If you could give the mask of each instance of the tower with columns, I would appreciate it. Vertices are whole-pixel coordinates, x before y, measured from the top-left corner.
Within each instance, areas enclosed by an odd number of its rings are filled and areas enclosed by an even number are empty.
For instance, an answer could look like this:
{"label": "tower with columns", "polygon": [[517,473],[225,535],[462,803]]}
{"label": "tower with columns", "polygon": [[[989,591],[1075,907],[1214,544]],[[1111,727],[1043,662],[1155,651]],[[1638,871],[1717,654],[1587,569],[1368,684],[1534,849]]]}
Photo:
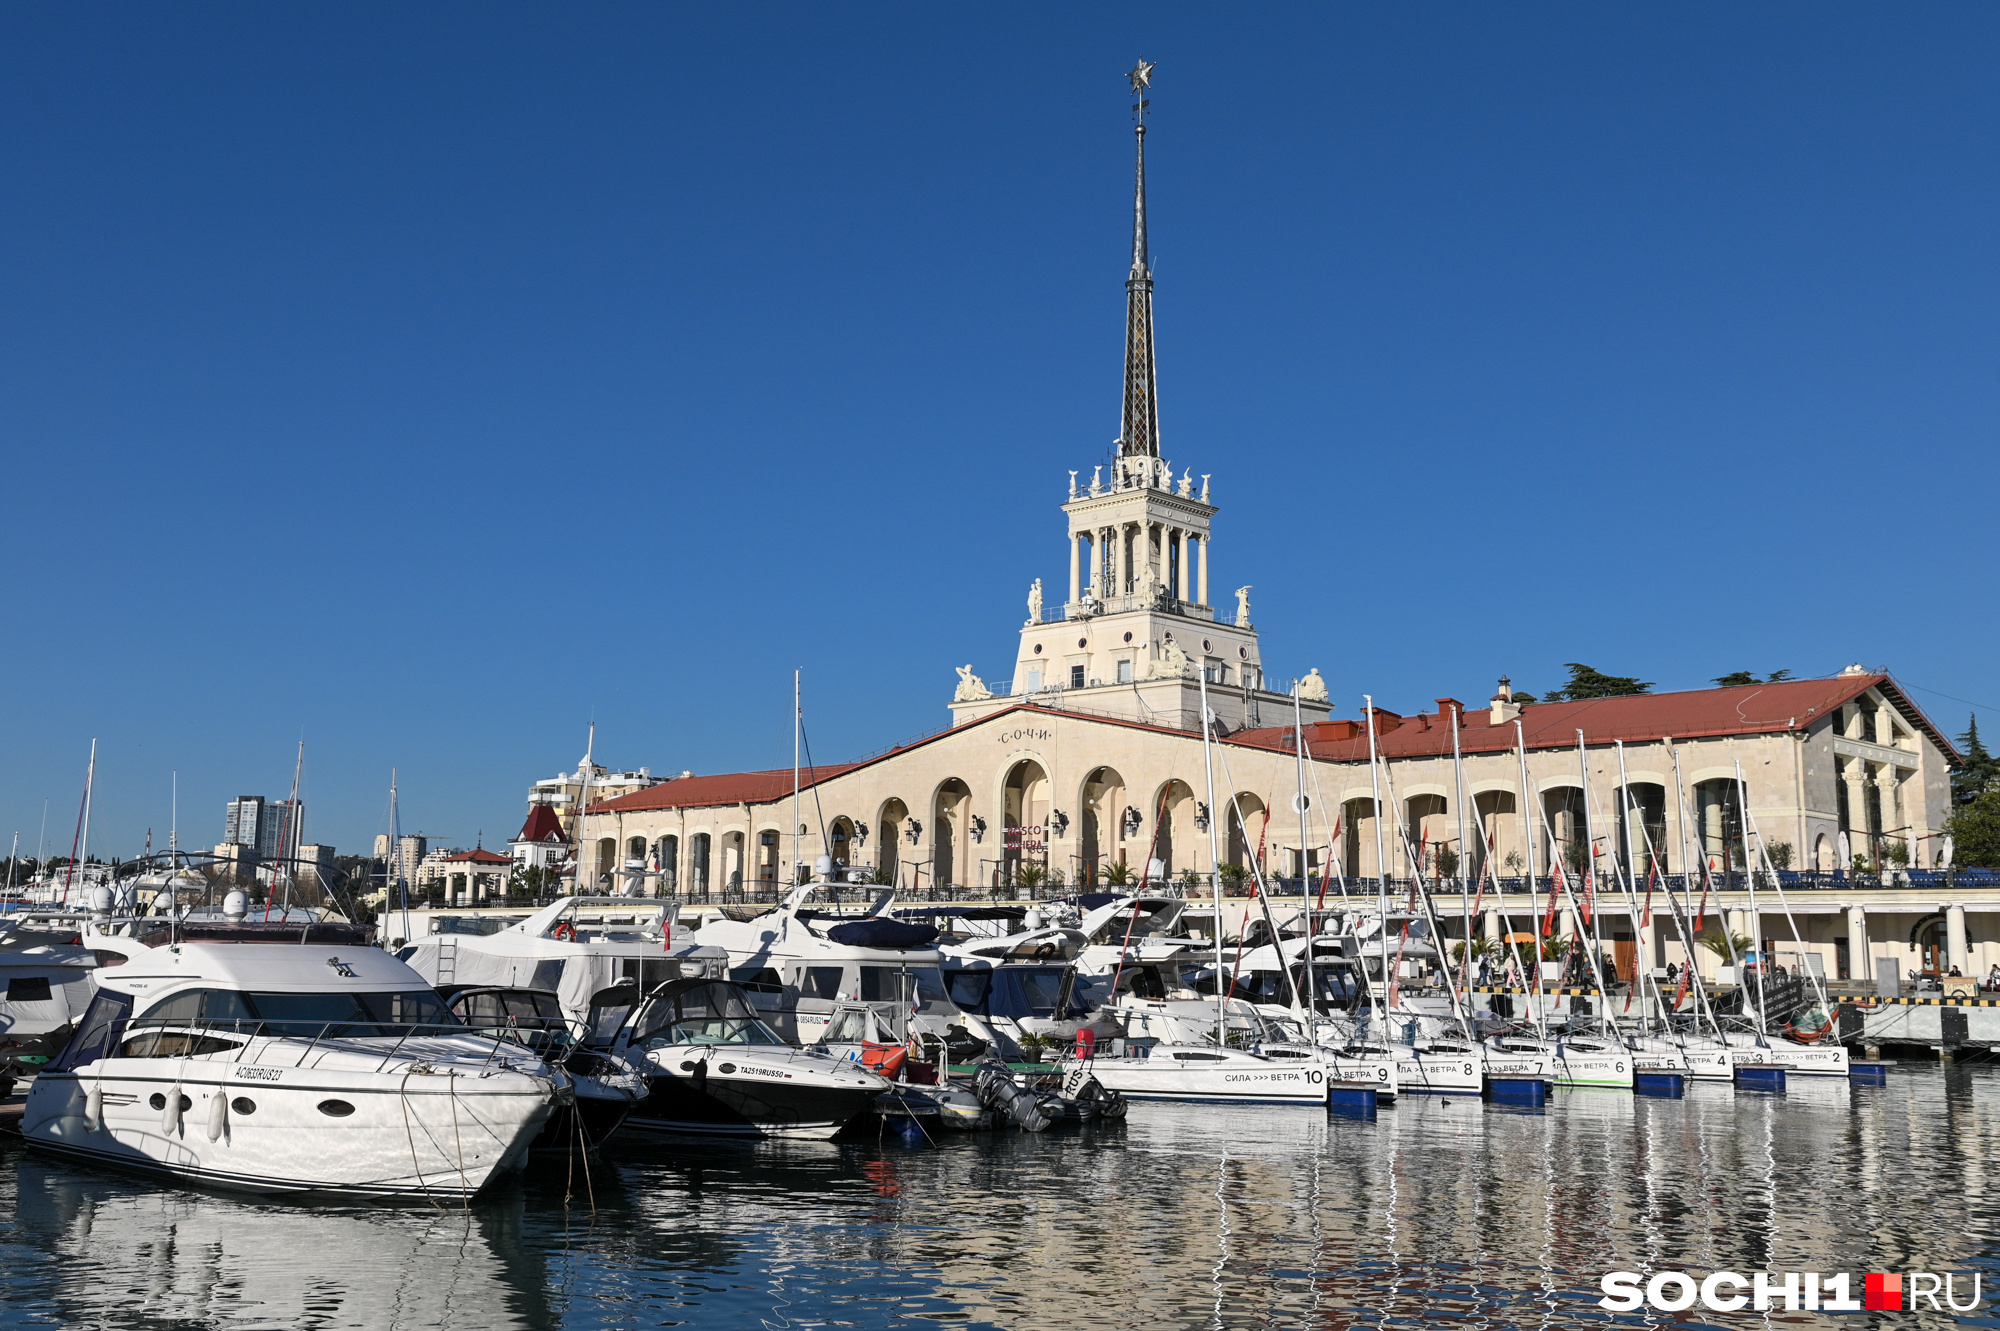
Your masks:
{"label": "tower with columns", "polygon": [[[1153,326],[1153,284],[1148,245],[1144,144],[1150,64],[1142,61],[1129,77],[1135,94],[1136,154],[1132,259],[1127,281],[1127,317],[1120,435],[1112,458],[1083,481],[1073,471],[1065,504],[1070,551],[1066,599],[1047,607],[1038,589],[1032,596],[1012,678],[983,698],[963,695],[953,703],[955,721],[969,720],[1022,698],[1184,728],[1199,728],[1199,683],[1205,675],[1214,712],[1226,730],[1291,721],[1290,680],[1266,682],[1245,588],[1228,597],[1221,613],[1211,604],[1209,583],[1211,528],[1210,476],[1180,475],[1161,457]],[[1330,709],[1316,676],[1304,704],[1306,722],[1326,719]]]}

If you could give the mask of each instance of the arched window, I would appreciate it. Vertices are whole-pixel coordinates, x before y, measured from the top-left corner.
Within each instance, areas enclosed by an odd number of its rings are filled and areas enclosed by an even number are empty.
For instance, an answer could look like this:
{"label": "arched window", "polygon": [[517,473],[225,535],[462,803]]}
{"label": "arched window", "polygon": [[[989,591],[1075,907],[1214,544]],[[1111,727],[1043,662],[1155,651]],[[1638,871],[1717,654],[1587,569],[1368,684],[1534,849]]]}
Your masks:
{"label": "arched window", "polygon": [[712,839],[710,833],[696,833],[690,838],[689,849],[690,853],[689,868],[690,886],[693,891],[707,896],[710,886],[710,870]]}

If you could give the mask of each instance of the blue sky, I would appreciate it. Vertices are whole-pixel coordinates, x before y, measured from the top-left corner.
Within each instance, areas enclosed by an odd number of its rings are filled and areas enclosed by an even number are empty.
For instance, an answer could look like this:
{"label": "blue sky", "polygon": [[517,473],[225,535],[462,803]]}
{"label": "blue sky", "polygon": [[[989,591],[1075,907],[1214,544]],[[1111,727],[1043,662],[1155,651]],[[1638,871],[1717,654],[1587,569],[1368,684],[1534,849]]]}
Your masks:
{"label": "blue sky", "polygon": [[815,754],[847,757],[944,724],[955,663],[1005,676],[1029,580],[1064,581],[1063,486],[1116,436],[1131,140],[1123,73],[1140,53],[1158,62],[1150,156],[1164,454],[1216,479],[1215,585],[1249,584],[1272,677],[1321,668],[1346,716],[1366,690],[1391,709],[1559,683],[1567,660],[1685,688],[1734,669],[1826,674],[1852,661],[1891,666],[1950,733],[1999,695],[1990,557],[2000,276],[2000,10],[1971,6],[1044,7],[214,6],[12,7],[0,12],[0,422],[9,650],[0,664],[0,830],[67,851],[90,738],[101,740],[94,848],[126,855],[167,825],[170,772],[179,770],[184,841],[212,845],[233,794],[283,794],[304,737],[309,836],[353,850],[383,826],[390,766],[401,768],[406,826],[464,843],[512,834],[530,781],[574,764],[592,718],[606,762],[705,772],[788,764],[790,670],[802,665]]}

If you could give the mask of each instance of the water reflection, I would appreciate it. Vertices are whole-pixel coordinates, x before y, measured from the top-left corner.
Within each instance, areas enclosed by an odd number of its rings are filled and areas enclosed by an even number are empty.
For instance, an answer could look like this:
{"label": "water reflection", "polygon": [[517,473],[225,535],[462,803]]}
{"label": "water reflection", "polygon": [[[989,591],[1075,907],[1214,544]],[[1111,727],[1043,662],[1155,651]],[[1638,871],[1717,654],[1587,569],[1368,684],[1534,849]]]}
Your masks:
{"label": "water reflection", "polygon": [[909,1326],[1354,1326],[1446,1317],[1492,1327],[1546,1327],[1597,1319],[1597,1276],[1609,1268],[1880,1270],[1986,1267],[2000,1252],[1984,1191],[2000,1071],[1910,1066],[1880,1089],[1802,1083],[1785,1096],[1746,1096],[1700,1084],[1679,1100],[1579,1091],[1536,1111],[1412,1097],[1370,1121],[1296,1110],[1142,1105],[1123,1126],[1082,1133],[951,1138],[938,1150],[843,1144],[624,1146],[591,1178],[544,1166],[465,1211],[328,1209],[234,1201],[0,1151],[0,1255],[9,1275],[0,1325],[315,1327]]}

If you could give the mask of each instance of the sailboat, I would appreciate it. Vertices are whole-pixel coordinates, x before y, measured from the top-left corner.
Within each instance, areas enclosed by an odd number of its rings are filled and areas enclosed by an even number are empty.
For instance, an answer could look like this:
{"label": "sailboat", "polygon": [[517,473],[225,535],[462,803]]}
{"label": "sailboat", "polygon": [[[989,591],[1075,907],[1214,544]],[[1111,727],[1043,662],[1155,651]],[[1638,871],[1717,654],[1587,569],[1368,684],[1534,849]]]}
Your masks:
{"label": "sailboat", "polygon": [[[1087,1062],[1099,1085],[1128,1099],[1184,1100],[1214,1103],[1229,1102],[1274,1103],[1325,1106],[1329,1103],[1330,1066],[1317,1049],[1304,1048],[1275,1055],[1228,1045],[1229,998],[1223,952],[1221,875],[1213,874],[1215,1024],[1212,1044],[1131,1042],[1126,1057],[1096,1057],[1094,1050]],[[1204,760],[1209,808],[1215,810],[1212,723],[1204,677],[1200,678]],[[1215,817],[1210,817],[1208,830],[1212,865],[1220,863]]]}

